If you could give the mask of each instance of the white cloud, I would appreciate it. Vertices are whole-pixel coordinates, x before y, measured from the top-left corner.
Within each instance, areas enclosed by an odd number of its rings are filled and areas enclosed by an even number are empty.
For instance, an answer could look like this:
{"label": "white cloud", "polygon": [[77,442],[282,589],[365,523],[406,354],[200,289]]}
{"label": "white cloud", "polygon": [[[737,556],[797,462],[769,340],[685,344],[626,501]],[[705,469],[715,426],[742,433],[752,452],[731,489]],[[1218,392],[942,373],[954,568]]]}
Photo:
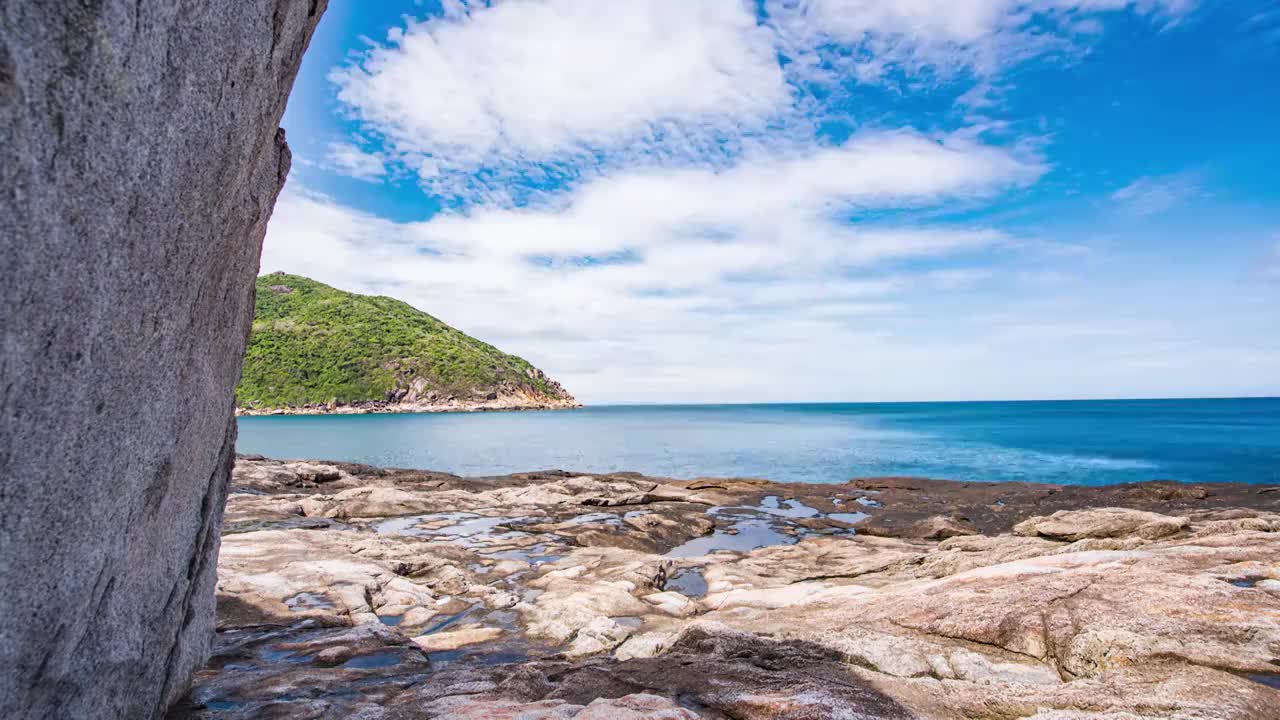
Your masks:
{"label": "white cloud", "polygon": [[758,128],[789,103],[789,90],[778,65],[769,32],[756,24],[754,12],[744,1],[633,0],[623,3],[600,3],[593,0],[546,0],[471,7],[394,31],[386,44],[374,46],[355,63],[331,73],[340,99],[363,121],[402,151],[430,158],[428,180],[444,171],[505,164],[514,158],[544,160],[566,153],[590,156],[591,149],[629,143],[670,146],[689,144],[691,150],[746,127]]}
{"label": "white cloud", "polygon": [[1173,209],[1182,204],[1193,200],[1203,192],[1198,177],[1190,172],[1173,175],[1142,177],[1112,193],[1111,198],[1129,212],[1139,216],[1150,216],[1160,214]]}
{"label": "white cloud", "polygon": [[[1100,31],[1095,15],[1126,10],[1171,22],[1193,9],[1195,0],[767,0],[763,15],[750,0],[634,0],[612,3],[583,0],[462,1],[447,3],[445,15],[411,21],[331,73],[340,100],[365,133],[379,138],[392,160],[418,174],[425,191],[452,202],[520,205],[549,188],[588,180],[641,164],[668,167],[728,167],[753,152],[811,147],[814,131],[845,91],[841,83],[851,74],[865,82],[881,82],[892,69],[947,78],[970,70],[987,76],[1021,58],[1086,42]],[[996,97],[971,93],[964,99],[970,111],[992,104]],[[810,93],[810,83],[827,84],[826,101]]]}
{"label": "white cloud", "polygon": [[912,36],[935,42],[971,43],[993,34],[1007,19],[1016,3],[1011,0],[971,0],[964,2],[949,0],[802,0],[798,2],[777,3],[772,9],[776,12],[789,5],[809,22],[812,30],[837,39],[859,41],[868,35],[893,35]]}
{"label": "white cloud", "polygon": [[589,400],[641,399],[764,384],[777,368],[761,364],[762,351],[778,359],[811,338],[820,338],[830,354],[863,342],[884,342],[870,324],[905,311],[905,298],[959,292],[987,280],[988,271],[968,264],[983,255],[1018,251],[1018,241],[986,227],[850,224],[845,216],[865,209],[926,207],[942,202],[976,200],[1035,179],[1043,170],[1038,161],[963,139],[902,132],[862,134],[841,147],[794,155],[753,157],[728,170],[644,170],[597,179],[545,206],[533,208],[474,208],[466,213],[447,213],[419,223],[393,223],[289,187],[274,213],[264,252],[263,271],[290,270],[350,289],[391,294],[535,362]]}
{"label": "white cloud", "polygon": [[387,169],[383,160],[379,154],[367,152],[351,143],[331,143],[328,148],[327,159],[337,171],[344,175],[365,181],[378,181],[387,175]]}
{"label": "white cloud", "polygon": [[[1145,387],[1184,388],[1187,377],[1224,377],[1244,361],[1225,333],[1214,352],[1180,348],[1179,327],[1212,334],[1238,315],[1189,302],[1181,281],[1105,297],[1111,286],[1083,279],[1105,266],[1101,253],[1060,238],[1016,238],[981,222],[923,222],[922,217],[963,217],[1006,192],[1033,183],[1048,169],[1033,144],[1002,118],[1018,77],[1000,73],[1032,55],[1074,58],[1104,31],[1108,13],[1131,12],[1168,25],[1195,9],[1192,0],[769,0],[761,18],[749,0],[491,0],[447,0],[445,18],[409,22],[331,74],[344,107],[359,125],[353,143],[332,146],[329,163],[367,180],[410,171],[451,209],[424,222],[393,223],[291,185],[275,210],[262,267],[300,272],[347,289],[394,295],[540,365],[588,402],[832,400],[1141,394]],[[891,122],[897,108],[855,103],[849,81],[896,83],[905,95],[953,78],[964,95],[943,123],[968,122],[956,132],[869,131],[870,124]],[[1172,207],[1199,188],[1193,175],[1140,180],[1114,194],[1115,203],[1148,215]],[[831,120],[860,131],[838,148],[818,141],[817,127]],[[1272,342],[1261,357],[1280,357]],[[1177,352],[1177,375],[1165,359]]]}
{"label": "white cloud", "polygon": [[[446,213],[397,235],[440,258],[485,256],[523,261],[526,257],[568,258],[628,252],[650,253],[661,246],[667,257],[705,253],[734,256],[723,261],[745,271],[755,257],[764,268],[772,262],[771,247],[806,247],[813,262],[866,263],[890,257],[925,255],[955,247],[984,247],[1000,242],[990,231],[937,233],[927,230],[853,231],[838,216],[860,208],[927,206],[948,200],[979,198],[1034,181],[1045,170],[1039,160],[956,136],[932,138],[913,132],[861,133],[841,147],[783,156],[760,155],[729,169],[637,170],[592,181],[544,206],[520,208],[475,208],[465,213]],[[627,265],[616,265],[611,271],[626,272]],[[374,228],[375,218],[359,221]],[[384,229],[376,228],[372,237],[381,237]]]}
{"label": "white cloud", "polygon": [[1195,8],[1195,0],[964,0],[837,0],[785,0],[773,9],[789,6],[810,17],[812,22],[827,35],[848,40],[858,40],[872,34],[914,36],[925,42],[947,42],[959,44],[973,44],[1001,32],[1022,27],[1038,16],[1128,10],[1171,18],[1181,17]]}
{"label": "white cloud", "polygon": [[[299,272],[350,290],[394,295],[545,369],[589,404],[627,401],[714,402],[1142,396],[1260,392],[1280,350],[1263,330],[1270,305],[1242,309],[1231,285],[1188,295],[1184,278],[1172,273],[1133,274],[1124,288],[1090,282],[1093,259],[1064,256],[986,229],[943,226],[865,229],[801,215],[791,221],[796,230],[769,244],[755,234],[691,246],[656,222],[639,250],[620,264],[547,266],[530,263],[502,247],[508,231],[488,217],[452,215],[417,223],[393,223],[289,186],[278,205],[269,228],[261,269]],[[625,221],[591,226],[597,219],[573,215],[574,201],[533,212],[532,220],[556,220],[586,240],[626,229]],[[434,254],[430,249],[446,226],[484,240],[464,252]],[[1038,264],[1073,275],[1063,282],[1012,285],[1020,269]],[[500,234],[486,239],[469,221]],[[836,272],[832,257],[851,264]]]}
{"label": "white cloud", "polygon": [[925,70],[945,77],[966,69],[988,75],[1011,63],[1052,50],[1070,50],[1078,36],[1095,36],[1101,28],[1092,14],[1130,10],[1170,24],[1194,10],[1196,0],[770,0],[766,2],[785,48],[794,54],[804,55],[828,42],[855,47],[859,52],[842,54],[851,62],[835,61],[839,73],[851,71],[864,81],[880,80],[892,67],[915,73]]}

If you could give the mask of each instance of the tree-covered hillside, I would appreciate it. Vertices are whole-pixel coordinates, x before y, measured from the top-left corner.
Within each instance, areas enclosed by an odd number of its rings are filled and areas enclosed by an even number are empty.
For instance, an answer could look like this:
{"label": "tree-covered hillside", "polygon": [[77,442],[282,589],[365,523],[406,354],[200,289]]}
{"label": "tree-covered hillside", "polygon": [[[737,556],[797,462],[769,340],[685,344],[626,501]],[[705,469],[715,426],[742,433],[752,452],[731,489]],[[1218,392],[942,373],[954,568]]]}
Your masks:
{"label": "tree-covered hillside", "polygon": [[301,406],[310,404],[375,402],[427,404],[449,400],[476,401],[506,397],[524,397],[533,403],[573,403],[571,395],[526,361],[469,336],[402,302],[388,297],[351,294],[301,276],[277,273],[258,277],[254,323],[237,397],[239,407],[258,409]]}

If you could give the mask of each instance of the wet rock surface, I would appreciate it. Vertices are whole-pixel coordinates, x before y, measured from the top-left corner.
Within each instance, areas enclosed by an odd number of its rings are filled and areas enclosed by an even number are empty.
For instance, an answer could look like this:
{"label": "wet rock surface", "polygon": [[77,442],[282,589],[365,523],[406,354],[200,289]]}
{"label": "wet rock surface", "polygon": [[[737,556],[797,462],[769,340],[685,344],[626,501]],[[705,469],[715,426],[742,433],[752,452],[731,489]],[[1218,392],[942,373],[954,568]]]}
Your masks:
{"label": "wet rock surface", "polygon": [[1084,718],[1280,718],[1280,494],[1261,486],[1148,484],[1091,489],[880,479],[837,485],[791,485],[752,480],[675,481],[632,474],[585,475],[553,471],[480,479],[334,463],[288,463],[241,457],[235,472],[220,566],[217,653],[173,718]]}

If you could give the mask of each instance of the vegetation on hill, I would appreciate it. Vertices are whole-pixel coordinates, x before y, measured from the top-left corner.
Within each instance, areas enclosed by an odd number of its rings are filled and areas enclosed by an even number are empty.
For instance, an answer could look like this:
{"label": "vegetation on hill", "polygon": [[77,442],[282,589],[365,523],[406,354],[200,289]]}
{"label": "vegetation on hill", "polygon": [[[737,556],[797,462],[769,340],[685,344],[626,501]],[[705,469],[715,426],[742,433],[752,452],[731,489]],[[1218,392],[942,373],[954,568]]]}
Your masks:
{"label": "vegetation on hill", "polygon": [[275,272],[257,279],[254,322],[237,396],[238,406],[248,408],[298,407],[311,404],[377,402],[431,402],[449,399],[476,400],[511,394],[536,399],[573,401],[570,395],[526,361],[480,341],[403,302],[388,297],[351,294],[301,276]]}

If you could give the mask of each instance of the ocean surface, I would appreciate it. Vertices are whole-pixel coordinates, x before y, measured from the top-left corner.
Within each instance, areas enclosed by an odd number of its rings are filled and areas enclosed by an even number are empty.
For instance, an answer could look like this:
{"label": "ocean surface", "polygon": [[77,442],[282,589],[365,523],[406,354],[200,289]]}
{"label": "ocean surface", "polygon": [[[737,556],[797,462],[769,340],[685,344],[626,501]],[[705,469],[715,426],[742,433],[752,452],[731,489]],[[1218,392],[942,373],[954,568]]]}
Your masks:
{"label": "ocean surface", "polygon": [[466,475],[487,475],[556,468],[588,472],[631,471],[670,477],[733,476],[820,483],[843,482],[853,477],[901,475],[972,481],[1028,481],[1091,485],[1159,479],[1199,482],[1280,483],[1280,398],[1185,400],[742,405],[696,406],[604,406],[572,411],[390,415],[241,417],[237,451],[274,457],[341,460],[385,466],[441,470]]}

